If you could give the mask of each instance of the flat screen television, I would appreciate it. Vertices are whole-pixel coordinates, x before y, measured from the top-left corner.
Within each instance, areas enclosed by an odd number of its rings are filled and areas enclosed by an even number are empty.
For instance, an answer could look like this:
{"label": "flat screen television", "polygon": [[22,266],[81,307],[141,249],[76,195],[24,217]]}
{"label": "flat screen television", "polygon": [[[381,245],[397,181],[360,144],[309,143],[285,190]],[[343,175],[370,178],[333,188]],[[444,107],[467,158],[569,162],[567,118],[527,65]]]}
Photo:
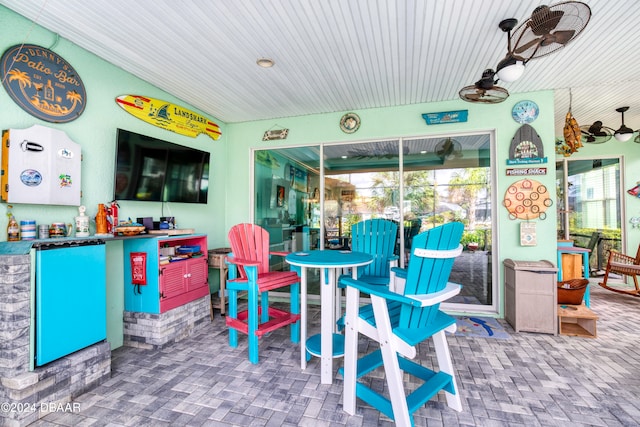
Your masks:
{"label": "flat screen television", "polygon": [[196,203],[207,203],[208,190],[210,153],[118,128],[115,169],[114,200],[121,200]]}

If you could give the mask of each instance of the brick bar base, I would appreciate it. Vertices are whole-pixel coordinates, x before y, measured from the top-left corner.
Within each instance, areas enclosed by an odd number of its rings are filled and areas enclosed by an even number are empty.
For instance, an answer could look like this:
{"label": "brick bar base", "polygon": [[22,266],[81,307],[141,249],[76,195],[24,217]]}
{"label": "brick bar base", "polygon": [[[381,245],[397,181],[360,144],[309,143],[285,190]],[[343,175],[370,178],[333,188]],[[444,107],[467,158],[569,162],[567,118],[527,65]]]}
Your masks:
{"label": "brick bar base", "polygon": [[161,349],[190,335],[210,321],[210,296],[208,295],[184,305],[160,314],[124,311],[124,345],[134,347],[148,349]]}
{"label": "brick bar base", "polygon": [[9,411],[0,411],[0,425],[22,427],[30,424],[47,414],[51,407],[55,409],[70,404],[71,400],[95,387],[111,377],[111,353],[109,343],[104,342],[96,344],[30,371],[29,355],[30,351],[30,291],[31,257],[27,255],[2,255],[0,259],[0,403],[8,404]]}

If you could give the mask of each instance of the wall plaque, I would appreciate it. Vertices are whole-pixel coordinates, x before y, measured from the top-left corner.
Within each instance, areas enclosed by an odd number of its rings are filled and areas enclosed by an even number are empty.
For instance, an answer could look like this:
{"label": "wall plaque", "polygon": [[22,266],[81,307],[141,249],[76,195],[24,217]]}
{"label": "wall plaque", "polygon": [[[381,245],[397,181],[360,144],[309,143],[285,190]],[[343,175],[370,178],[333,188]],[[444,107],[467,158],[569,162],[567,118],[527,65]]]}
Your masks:
{"label": "wall plaque", "polygon": [[544,155],[544,147],[541,139],[533,127],[528,124],[523,124],[517,131],[512,139],[509,151],[509,157],[507,160],[507,165],[542,164],[547,163],[547,159]]}
{"label": "wall plaque", "polygon": [[468,110],[457,110],[459,111],[440,112],[428,113],[422,114],[423,119],[425,120],[427,125],[466,122],[468,118]]}
{"label": "wall plaque", "polygon": [[86,94],[84,86],[78,74],[68,62],[54,52],[39,46],[27,44],[12,46],[5,51],[0,60],[4,88],[12,99],[24,110],[37,118],[54,123],[66,123],[78,118],[84,110],[86,103]]}
{"label": "wall plaque", "polygon": [[531,167],[529,168],[506,168],[506,176],[516,176],[537,175],[547,175],[547,167]]}

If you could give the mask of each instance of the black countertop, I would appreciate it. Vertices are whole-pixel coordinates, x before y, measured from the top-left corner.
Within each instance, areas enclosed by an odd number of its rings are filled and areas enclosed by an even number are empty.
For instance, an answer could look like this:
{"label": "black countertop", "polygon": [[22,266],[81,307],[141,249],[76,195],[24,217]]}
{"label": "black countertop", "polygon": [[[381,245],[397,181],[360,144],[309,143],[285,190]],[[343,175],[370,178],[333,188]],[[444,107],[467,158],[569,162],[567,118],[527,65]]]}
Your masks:
{"label": "black countertop", "polygon": [[14,241],[10,241],[0,242],[0,255],[21,255],[28,254],[32,247],[36,247],[56,245],[82,244],[101,243],[110,241],[162,237],[169,235],[161,234],[154,234],[142,233],[134,236],[126,236],[122,235],[118,236],[106,235],[93,235],[86,237],[68,237],[41,239]]}

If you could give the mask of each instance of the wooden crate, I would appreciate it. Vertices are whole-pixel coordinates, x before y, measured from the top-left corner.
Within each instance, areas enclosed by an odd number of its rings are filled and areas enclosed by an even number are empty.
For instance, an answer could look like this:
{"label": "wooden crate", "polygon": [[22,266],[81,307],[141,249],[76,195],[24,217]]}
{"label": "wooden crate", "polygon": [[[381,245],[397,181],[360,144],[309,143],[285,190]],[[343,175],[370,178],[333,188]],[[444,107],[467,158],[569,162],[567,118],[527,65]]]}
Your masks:
{"label": "wooden crate", "polygon": [[225,259],[228,253],[231,252],[231,248],[220,248],[208,250],[208,262],[210,267],[214,269],[219,269],[220,287],[217,298],[213,293],[211,296],[211,318],[213,321],[213,308],[220,309],[222,315],[226,315],[226,306],[227,302],[226,289],[226,280],[228,272],[228,267],[225,262]]}
{"label": "wooden crate", "polygon": [[596,314],[584,305],[558,305],[558,316],[559,334],[561,335],[587,337],[596,338],[597,336],[596,324],[598,317]]}
{"label": "wooden crate", "polygon": [[583,278],[583,271],[582,262],[583,254],[568,254],[564,253],[566,254],[562,254],[562,280],[567,280],[579,278]]}

